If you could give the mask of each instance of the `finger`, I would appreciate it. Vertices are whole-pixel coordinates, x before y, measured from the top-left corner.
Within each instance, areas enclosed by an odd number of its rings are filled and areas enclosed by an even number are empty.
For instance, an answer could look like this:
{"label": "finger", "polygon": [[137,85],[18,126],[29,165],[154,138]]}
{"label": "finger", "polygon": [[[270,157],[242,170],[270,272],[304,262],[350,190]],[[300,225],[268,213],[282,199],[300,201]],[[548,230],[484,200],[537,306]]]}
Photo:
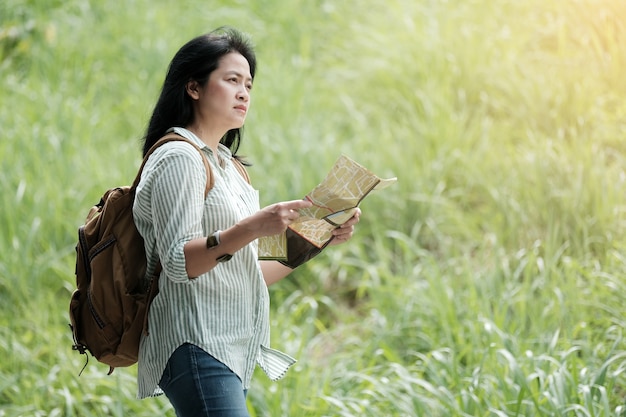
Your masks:
{"label": "finger", "polygon": [[297,220],[300,216],[299,212],[295,210],[291,209],[288,211],[287,219],[291,221],[293,221]]}
{"label": "finger", "polygon": [[360,213],[357,213],[347,221],[340,226],[341,228],[345,228],[352,227],[358,223],[359,223],[360,219]]}
{"label": "finger", "polygon": [[353,227],[357,222],[358,224],[358,219],[356,219],[353,217],[341,225],[339,227],[342,229]]}
{"label": "finger", "polygon": [[345,227],[345,229],[342,225],[342,227],[334,229],[331,233],[336,237],[341,237],[350,236],[352,235],[354,231],[354,227],[353,226]]}
{"label": "finger", "polygon": [[289,210],[297,210],[310,207],[312,206],[312,204],[309,200],[303,199],[301,200],[297,200],[287,201],[280,204],[285,208]]}

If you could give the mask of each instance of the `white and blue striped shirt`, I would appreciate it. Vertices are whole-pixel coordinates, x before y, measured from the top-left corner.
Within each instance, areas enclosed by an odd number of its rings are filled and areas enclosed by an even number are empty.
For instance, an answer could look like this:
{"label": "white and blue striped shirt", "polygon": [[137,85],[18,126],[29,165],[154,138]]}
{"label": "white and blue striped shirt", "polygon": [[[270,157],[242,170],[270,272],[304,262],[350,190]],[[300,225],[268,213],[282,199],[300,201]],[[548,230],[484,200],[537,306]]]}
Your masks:
{"label": "white and blue striped shirt", "polygon": [[163,269],[159,282],[159,292],[149,310],[148,326],[149,334],[141,337],[138,365],[138,398],[162,394],[158,384],[170,356],[176,348],[185,343],[195,344],[223,363],[239,376],[245,389],[249,388],[252,375],[257,363],[272,380],[280,379],[295,360],[287,355],[269,348],[269,297],[257,257],[257,241],[253,242],[235,253],[230,261],[218,264],[215,268],[193,280],[187,276],[183,248],[188,241],[228,228],[259,210],[259,193],[244,180],[231,161],[232,156],[228,148],[220,144],[218,151],[224,164],[220,165],[210,149],[190,131],[175,127],[175,132],[191,140],[199,146],[208,158],[216,182],[205,199],[206,171],[200,155],[191,145],[178,141],[165,143],[151,155],[145,166],[136,194],[133,210],[136,225],[145,242],[149,270],[153,270],[160,258]]}

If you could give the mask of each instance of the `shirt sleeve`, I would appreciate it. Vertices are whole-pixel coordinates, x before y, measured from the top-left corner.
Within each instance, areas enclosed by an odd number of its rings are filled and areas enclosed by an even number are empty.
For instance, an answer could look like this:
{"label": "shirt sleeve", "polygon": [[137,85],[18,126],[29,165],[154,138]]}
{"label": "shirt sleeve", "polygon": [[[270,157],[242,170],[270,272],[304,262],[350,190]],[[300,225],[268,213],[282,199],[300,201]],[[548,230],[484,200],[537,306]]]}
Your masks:
{"label": "shirt sleeve", "polygon": [[184,246],[190,240],[203,236],[202,219],[205,187],[207,178],[205,169],[200,154],[190,145],[180,142],[163,145],[168,147],[155,164],[153,174],[153,191],[151,197],[152,217],[157,250],[166,276],[174,282],[188,282],[184,252]]}

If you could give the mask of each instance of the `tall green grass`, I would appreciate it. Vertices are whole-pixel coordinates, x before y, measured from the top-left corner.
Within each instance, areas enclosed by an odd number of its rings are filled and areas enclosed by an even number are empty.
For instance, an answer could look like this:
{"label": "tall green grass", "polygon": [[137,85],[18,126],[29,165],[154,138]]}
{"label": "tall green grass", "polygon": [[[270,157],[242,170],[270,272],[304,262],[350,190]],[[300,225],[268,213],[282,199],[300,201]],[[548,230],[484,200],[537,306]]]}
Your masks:
{"label": "tall green grass", "polygon": [[249,172],[265,203],[301,197],[319,181],[342,152],[384,177],[398,176],[398,183],[365,199],[359,231],[348,245],[331,249],[271,289],[273,344],[300,359],[284,380],[273,384],[258,371],[248,398],[252,416],[626,416],[625,226],[626,104],[626,82],[621,72],[626,64],[626,4],[619,0],[533,0],[286,2],[184,2],[133,0],[115,5],[78,0],[44,2],[9,0],[0,3],[0,156],[0,225],[0,416],[125,416],[174,415],[166,399],[135,400],[135,368],[119,369],[111,376],[93,359],[79,378],[84,359],[72,352],[67,313],[73,278],[76,230],[86,212],[107,187],[131,182],[139,162],[139,141],[171,55],[190,37],[228,23],[252,34],[260,63],[242,150],[254,163]]}

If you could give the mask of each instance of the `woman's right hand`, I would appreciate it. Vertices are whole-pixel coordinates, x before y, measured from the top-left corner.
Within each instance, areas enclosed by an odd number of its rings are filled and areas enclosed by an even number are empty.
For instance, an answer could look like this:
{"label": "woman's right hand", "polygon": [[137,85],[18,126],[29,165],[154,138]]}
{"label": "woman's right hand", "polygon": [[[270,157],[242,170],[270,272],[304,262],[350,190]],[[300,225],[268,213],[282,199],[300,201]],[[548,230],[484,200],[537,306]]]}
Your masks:
{"label": "woman's right hand", "polygon": [[299,217],[299,209],[311,207],[312,203],[307,200],[296,200],[273,204],[264,208],[227,229],[220,232],[220,244],[207,250],[205,237],[191,240],[185,244],[185,254],[186,270],[189,277],[196,277],[208,271],[217,265],[217,257],[224,254],[233,254],[254,240],[260,237],[279,234],[285,231],[289,225]]}
{"label": "woman's right hand", "polygon": [[258,237],[269,236],[279,234],[285,231],[289,225],[295,221],[300,215],[298,210],[305,208],[311,207],[312,203],[307,200],[293,200],[291,201],[281,202],[270,205],[262,209],[242,222],[248,228]]}

